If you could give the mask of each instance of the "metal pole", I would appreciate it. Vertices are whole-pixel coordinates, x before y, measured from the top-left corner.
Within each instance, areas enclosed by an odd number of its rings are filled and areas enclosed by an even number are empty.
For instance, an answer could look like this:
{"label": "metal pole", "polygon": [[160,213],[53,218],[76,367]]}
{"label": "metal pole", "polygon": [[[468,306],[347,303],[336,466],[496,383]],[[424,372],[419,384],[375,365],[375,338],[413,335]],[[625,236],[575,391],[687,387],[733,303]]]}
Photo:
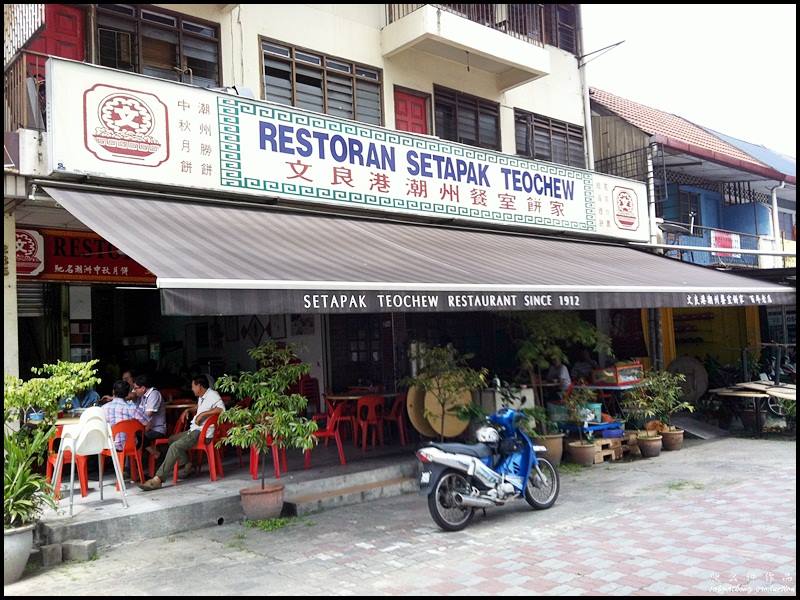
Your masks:
{"label": "metal pole", "polygon": [[782,360],[783,349],[782,345],[777,345],[776,350],[776,361],[774,369],[774,383],[776,386],[780,385],[780,376]]}
{"label": "metal pole", "polygon": [[742,348],[742,361],[743,381],[749,381],[749,375],[748,352],[748,348]]}
{"label": "metal pole", "polygon": [[649,236],[650,244],[657,244],[657,237],[655,185],[654,158],[658,145],[654,142],[649,145],[647,149],[647,178],[648,198],[649,228]]}

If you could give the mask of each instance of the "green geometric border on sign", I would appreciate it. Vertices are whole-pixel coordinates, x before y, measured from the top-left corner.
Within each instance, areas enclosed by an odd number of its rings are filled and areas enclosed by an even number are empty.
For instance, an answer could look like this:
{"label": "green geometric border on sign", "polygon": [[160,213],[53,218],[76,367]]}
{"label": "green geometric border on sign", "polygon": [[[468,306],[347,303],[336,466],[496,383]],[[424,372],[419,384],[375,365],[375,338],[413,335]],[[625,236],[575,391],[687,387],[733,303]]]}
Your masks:
{"label": "green geometric border on sign", "polygon": [[[560,227],[592,232],[596,231],[592,173],[560,165],[537,162],[524,158],[482,149],[463,146],[369,126],[365,124],[294,111],[285,107],[257,103],[243,99],[218,96],[218,109],[220,153],[220,184],[224,186],[303,198],[382,207],[400,210],[515,224]],[[240,115],[251,115],[293,125],[311,127],[386,143],[536,172],[575,179],[583,182],[585,202],[585,222],[563,221],[553,218],[493,211],[489,209],[437,204],[428,201],[377,195],[247,177],[243,177],[240,125]]]}

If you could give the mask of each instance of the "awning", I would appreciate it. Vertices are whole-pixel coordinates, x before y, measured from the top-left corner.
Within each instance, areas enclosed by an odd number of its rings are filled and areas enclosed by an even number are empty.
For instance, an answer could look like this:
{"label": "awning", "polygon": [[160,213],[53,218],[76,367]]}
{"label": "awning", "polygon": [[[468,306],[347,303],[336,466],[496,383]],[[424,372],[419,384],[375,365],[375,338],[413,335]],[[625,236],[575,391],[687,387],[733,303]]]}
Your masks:
{"label": "awning", "polygon": [[795,304],[795,289],[720,272],[618,245],[568,241],[512,234],[283,211],[261,206],[228,206],[47,187],[46,191],[79,220],[155,274],[162,294],[162,312],[166,315],[321,313],[511,310],[567,310],[605,308],[774,305]]}

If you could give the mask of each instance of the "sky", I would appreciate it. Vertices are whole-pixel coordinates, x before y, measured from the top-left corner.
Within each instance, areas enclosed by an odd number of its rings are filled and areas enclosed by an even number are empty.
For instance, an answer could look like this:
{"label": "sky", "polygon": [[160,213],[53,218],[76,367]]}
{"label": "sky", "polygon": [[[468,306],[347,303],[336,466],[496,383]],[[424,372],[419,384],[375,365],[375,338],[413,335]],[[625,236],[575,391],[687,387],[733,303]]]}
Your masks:
{"label": "sky", "polygon": [[581,8],[584,26],[585,54],[625,39],[623,44],[594,59],[588,56],[587,79],[589,85],[646,105],[683,117],[699,125],[796,157],[796,5],[610,5],[582,4]]}

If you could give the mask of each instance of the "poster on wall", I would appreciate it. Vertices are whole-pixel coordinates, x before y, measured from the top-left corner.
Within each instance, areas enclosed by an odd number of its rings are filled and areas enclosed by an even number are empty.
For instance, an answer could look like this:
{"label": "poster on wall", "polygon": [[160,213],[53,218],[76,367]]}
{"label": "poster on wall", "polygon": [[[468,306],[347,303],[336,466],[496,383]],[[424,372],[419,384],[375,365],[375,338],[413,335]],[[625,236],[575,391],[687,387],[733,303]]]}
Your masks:
{"label": "poster on wall", "polygon": [[315,327],[314,326],[314,314],[291,314],[291,335],[294,336],[310,335],[314,334]]}

